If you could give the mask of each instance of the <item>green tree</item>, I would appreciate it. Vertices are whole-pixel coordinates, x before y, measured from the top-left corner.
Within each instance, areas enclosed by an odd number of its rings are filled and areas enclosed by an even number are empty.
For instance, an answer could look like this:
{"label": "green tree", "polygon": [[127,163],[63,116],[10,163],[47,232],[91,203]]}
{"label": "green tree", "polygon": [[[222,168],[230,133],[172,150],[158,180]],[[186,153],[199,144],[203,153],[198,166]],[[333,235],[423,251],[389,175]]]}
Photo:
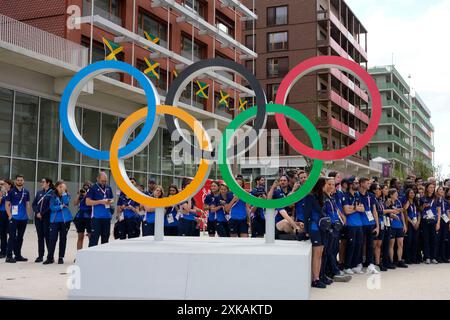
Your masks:
{"label": "green tree", "polygon": [[413,172],[417,175],[415,176],[421,177],[425,179],[434,175],[434,168],[429,164],[422,159],[418,158],[413,160]]}

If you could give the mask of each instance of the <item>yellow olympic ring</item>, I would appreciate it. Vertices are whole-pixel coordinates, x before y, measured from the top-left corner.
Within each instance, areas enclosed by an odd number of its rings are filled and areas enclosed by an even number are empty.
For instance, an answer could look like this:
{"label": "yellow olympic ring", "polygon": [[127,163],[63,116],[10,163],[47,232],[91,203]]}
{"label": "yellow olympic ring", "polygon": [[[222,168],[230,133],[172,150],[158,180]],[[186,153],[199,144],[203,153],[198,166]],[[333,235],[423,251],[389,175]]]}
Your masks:
{"label": "yellow olympic ring", "polygon": [[[160,198],[153,198],[144,194],[131,184],[125,169],[123,159],[119,159],[119,149],[127,143],[126,134],[130,135],[136,125],[146,119],[147,115],[147,106],[128,116],[117,130],[113,138],[110,149],[110,163],[111,171],[119,189],[123,191],[130,198],[139,203],[153,208],[162,207],[168,207],[182,202],[198,192],[209,175],[210,163],[207,159],[201,159],[197,172],[191,183],[179,193],[170,197]],[[206,151],[210,151],[211,147],[207,134],[204,128],[195,118],[185,111],[177,107],[164,105],[158,105],[155,112],[159,115],[168,114],[178,118],[186,123],[193,131],[202,150]]]}

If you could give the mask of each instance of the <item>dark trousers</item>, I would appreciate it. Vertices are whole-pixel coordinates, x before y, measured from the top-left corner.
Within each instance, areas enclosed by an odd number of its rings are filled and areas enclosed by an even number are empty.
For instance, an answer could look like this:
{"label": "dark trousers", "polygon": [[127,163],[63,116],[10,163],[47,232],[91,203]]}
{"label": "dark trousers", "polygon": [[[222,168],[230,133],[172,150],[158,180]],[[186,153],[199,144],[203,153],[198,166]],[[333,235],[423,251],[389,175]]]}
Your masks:
{"label": "dark trousers", "polygon": [[178,234],[178,227],[176,226],[165,226],[164,229],[164,235],[167,236],[177,236]]}
{"label": "dark trousers", "polygon": [[416,262],[417,260],[417,254],[419,242],[419,238],[420,232],[419,230],[415,230],[413,226],[409,221],[408,224],[408,229],[406,237],[404,254],[407,262]]}
{"label": "dark trousers", "polygon": [[27,226],[28,220],[19,220],[11,219],[9,222],[9,237],[7,247],[7,257],[12,258],[13,251],[15,256],[16,257],[22,257],[21,252],[23,241],[23,237]]}
{"label": "dark trousers", "polygon": [[195,236],[196,221],[189,220],[183,219],[185,218],[180,218],[178,228],[180,237],[181,236]]}
{"label": "dark trousers", "polygon": [[384,265],[388,265],[391,263],[389,253],[389,248],[391,236],[391,227],[385,227],[384,236],[383,236],[381,252],[381,259]]}
{"label": "dark trousers", "polygon": [[9,225],[9,220],[6,211],[0,211],[0,255],[6,255],[7,247],[7,237]]}
{"label": "dark trousers", "polygon": [[365,246],[365,265],[368,266],[371,264],[374,264],[374,231],[376,227],[375,225],[365,225],[367,226],[363,226],[363,242]]}
{"label": "dark trousers", "polygon": [[324,245],[322,257],[320,273],[320,277],[321,279],[325,277],[326,273],[326,268],[328,264],[328,260],[330,247],[332,244],[333,239],[332,235],[329,230],[324,232],[320,231],[321,235],[323,245]]}
{"label": "dark trousers", "polygon": [[55,248],[56,250],[56,244],[59,237],[59,258],[64,258],[66,249],[67,237],[68,232],[70,228],[70,222],[56,222],[54,223],[50,223],[49,232],[49,244],[47,260],[48,259],[50,260],[54,258]]}
{"label": "dark trousers", "polygon": [[328,237],[328,244],[326,253],[327,257],[326,273],[332,278],[340,273],[339,266],[338,268],[337,256],[339,251],[339,247],[340,233],[335,230],[331,230],[331,232]]}
{"label": "dark trousers", "polygon": [[449,229],[449,223],[445,223],[442,219],[441,221],[440,228],[438,239],[439,239],[438,244],[438,249],[437,256],[441,259],[445,260],[450,258],[448,255],[448,236],[449,232],[448,227]]}
{"label": "dark trousers", "polygon": [[229,233],[228,222],[223,221],[223,222],[216,221],[216,230],[219,237],[229,237]]}
{"label": "dark trousers", "polygon": [[144,237],[147,236],[154,236],[155,223],[149,223],[144,221],[142,224],[142,234]]}
{"label": "dark trousers", "polygon": [[42,217],[42,219],[37,219],[39,218],[35,217],[35,225],[37,234],[38,242],[38,257],[44,258],[45,248],[46,247],[47,247],[47,251],[49,251],[50,242],[49,238],[49,232],[50,226],[49,215]]}
{"label": "dark trousers", "polygon": [[424,259],[435,259],[438,247],[437,249],[437,242],[438,232],[436,232],[436,222],[432,220],[425,220],[424,218],[423,223],[423,243]]}
{"label": "dark trousers", "polygon": [[93,218],[92,221],[92,231],[89,240],[89,247],[95,246],[98,245],[98,242],[101,237],[101,244],[108,243],[110,235],[111,223],[111,219],[109,218]]}
{"label": "dark trousers", "polygon": [[139,232],[140,232],[138,224],[138,220],[132,218],[130,219],[124,219],[123,221],[119,222],[118,228],[119,234],[119,239],[123,240],[129,238],[129,239],[139,237]]}
{"label": "dark trousers", "polygon": [[363,234],[362,227],[352,227],[348,226],[348,233],[346,253],[345,262],[345,269],[349,269],[357,267],[357,265],[361,263],[362,250],[363,238]]}

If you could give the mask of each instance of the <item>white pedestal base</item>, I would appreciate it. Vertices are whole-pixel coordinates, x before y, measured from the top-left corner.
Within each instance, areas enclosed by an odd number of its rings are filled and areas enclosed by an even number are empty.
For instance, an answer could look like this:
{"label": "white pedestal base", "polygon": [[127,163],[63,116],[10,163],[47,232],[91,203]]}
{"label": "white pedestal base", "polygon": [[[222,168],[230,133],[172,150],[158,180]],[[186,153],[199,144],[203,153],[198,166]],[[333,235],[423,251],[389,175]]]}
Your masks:
{"label": "white pedestal base", "polygon": [[213,238],[165,237],[163,241],[154,241],[152,236],[122,241],[118,240],[107,244],[83,250],[77,254],[76,264],[79,268],[79,289],[70,289],[69,298],[74,299],[197,299],[239,300],[248,299],[264,300],[309,299],[310,287],[311,247],[310,242],[285,241],[277,241],[273,244],[266,244],[263,239]]}

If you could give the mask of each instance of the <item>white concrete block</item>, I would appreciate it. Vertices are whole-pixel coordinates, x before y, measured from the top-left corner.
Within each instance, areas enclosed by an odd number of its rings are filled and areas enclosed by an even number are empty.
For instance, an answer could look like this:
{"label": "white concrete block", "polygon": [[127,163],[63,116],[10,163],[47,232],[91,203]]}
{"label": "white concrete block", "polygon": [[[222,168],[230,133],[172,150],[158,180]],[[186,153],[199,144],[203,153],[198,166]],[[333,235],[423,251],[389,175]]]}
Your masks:
{"label": "white concrete block", "polygon": [[76,264],[79,268],[80,288],[70,290],[69,297],[73,299],[179,299],[232,300],[255,299],[264,300],[309,299],[310,287],[311,246],[309,242],[285,241],[277,241],[273,244],[266,244],[263,239],[166,237],[163,241],[154,241],[152,236],[122,241],[118,240],[107,244],[83,250],[77,254]]}

